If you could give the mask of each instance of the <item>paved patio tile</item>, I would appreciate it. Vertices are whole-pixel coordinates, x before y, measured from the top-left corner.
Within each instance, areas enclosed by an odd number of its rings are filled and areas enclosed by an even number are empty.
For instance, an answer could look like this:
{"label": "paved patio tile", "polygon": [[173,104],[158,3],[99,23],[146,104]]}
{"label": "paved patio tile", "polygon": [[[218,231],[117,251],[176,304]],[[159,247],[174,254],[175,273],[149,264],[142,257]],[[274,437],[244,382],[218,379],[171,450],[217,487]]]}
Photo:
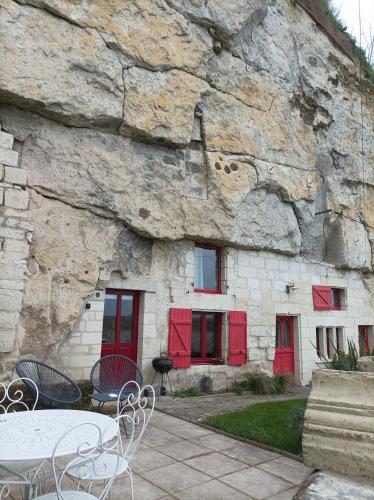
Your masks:
{"label": "paved patio tile", "polygon": [[[134,487],[134,494],[135,498],[140,499],[154,500],[159,499],[165,497],[168,493],[154,485],[145,479],[136,474],[133,475]],[[131,498],[131,493],[129,480],[127,476],[121,476],[118,480],[114,482],[112,487],[110,496],[111,500],[122,500],[126,498]]]}
{"label": "paved patio tile", "polygon": [[212,433],[196,438],[191,439],[191,441],[206,447],[214,451],[220,451],[225,449],[232,448],[237,442],[235,440],[219,434],[212,432]]}
{"label": "paved patio tile", "polygon": [[255,465],[264,462],[272,460],[281,457],[277,454],[252,445],[240,442],[237,442],[235,446],[231,448],[223,450],[222,453],[230,457],[241,461],[249,465]]}
{"label": "paved patio tile", "polygon": [[193,458],[185,461],[186,464],[190,466],[215,478],[240,470],[247,467],[246,464],[233,459],[219,453],[211,453],[211,454]]}
{"label": "paved patio tile", "polygon": [[291,487],[291,484],[261,470],[254,467],[242,470],[220,478],[221,481],[249,495],[257,500],[267,499],[268,497],[273,496]]}
{"label": "paved patio tile", "polygon": [[304,465],[302,469],[296,461],[294,462],[298,464],[296,467],[293,463],[286,463],[280,459],[276,459],[269,462],[263,463],[258,465],[257,467],[265,471],[275,475],[279,477],[296,485],[301,484],[310,474],[312,470]]}
{"label": "paved patio tile", "polygon": [[198,438],[203,435],[212,434],[212,431],[196,425],[186,422],[177,426],[171,426],[168,430],[168,432],[186,439],[193,438]]}
{"label": "paved patio tile", "polygon": [[[163,489],[170,494],[174,494],[174,493],[205,482],[211,479],[210,477],[182,463],[176,463],[146,473],[146,479]],[[138,496],[138,498],[145,498],[147,497]]]}
{"label": "paved patio tile", "polygon": [[211,453],[212,450],[187,440],[183,441],[178,441],[177,443],[173,443],[161,446],[156,448],[167,455],[179,461],[183,461],[195,457]]}
{"label": "paved patio tile", "polygon": [[173,442],[181,441],[183,439],[180,437],[175,435],[168,432],[164,430],[153,426],[154,425],[149,425],[145,432],[143,440],[144,444],[150,447],[154,447]]}
{"label": "paved patio tile", "polygon": [[313,470],[312,468],[308,467],[301,462],[297,460],[294,460],[290,458],[283,456],[281,456],[277,459],[281,462],[292,466],[304,470],[307,468],[310,472],[310,474]]}
{"label": "paved patio tile", "polygon": [[236,490],[216,480],[212,480],[201,485],[198,485],[175,494],[176,497],[181,500],[194,500],[198,499],[207,500],[247,500],[251,498],[247,495]]}
{"label": "paved patio tile", "polygon": [[299,489],[298,487],[295,487],[280,493],[278,493],[274,496],[271,497],[267,500],[293,500],[294,496],[298,493]]}
{"label": "paved patio tile", "polygon": [[172,426],[179,426],[183,422],[181,419],[168,415],[167,414],[155,411],[152,416],[152,420],[151,421],[154,426],[167,430]]}
{"label": "paved patio tile", "polygon": [[175,463],[175,460],[169,456],[167,456],[152,448],[145,449],[147,450],[138,451],[132,464],[132,470],[139,473],[149,471],[157,468]]}

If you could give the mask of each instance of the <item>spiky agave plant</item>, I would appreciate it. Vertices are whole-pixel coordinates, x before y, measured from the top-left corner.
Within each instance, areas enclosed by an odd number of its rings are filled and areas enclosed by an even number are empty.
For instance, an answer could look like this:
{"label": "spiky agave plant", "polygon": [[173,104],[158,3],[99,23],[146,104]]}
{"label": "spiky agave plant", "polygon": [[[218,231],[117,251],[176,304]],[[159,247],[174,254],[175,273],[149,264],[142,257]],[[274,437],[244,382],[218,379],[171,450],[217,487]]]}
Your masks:
{"label": "spiky agave plant", "polygon": [[[332,360],[328,360],[326,357],[321,354],[320,355],[323,364],[325,368],[336,370],[347,371],[358,371],[358,362],[359,354],[357,348],[355,344],[352,340],[348,340],[348,352],[338,351],[333,344],[332,347],[335,350]],[[315,346],[312,347],[316,348]]]}

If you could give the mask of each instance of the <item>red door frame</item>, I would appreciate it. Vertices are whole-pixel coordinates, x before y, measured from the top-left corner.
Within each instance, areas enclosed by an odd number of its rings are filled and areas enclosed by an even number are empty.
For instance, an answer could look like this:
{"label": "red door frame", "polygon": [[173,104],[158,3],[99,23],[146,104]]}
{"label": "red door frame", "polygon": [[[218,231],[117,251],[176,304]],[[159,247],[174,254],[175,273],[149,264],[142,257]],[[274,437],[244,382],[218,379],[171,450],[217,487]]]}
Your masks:
{"label": "red door frame", "polygon": [[370,354],[369,339],[369,326],[367,325],[360,325],[358,326],[359,334],[359,352],[361,356],[360,348],[361,346],[361,337],[364,337],[364,344],[365,352],[361,355],[365,356]]}
{"label": "red door frame", "polygon": [[[104,294],[112,294],[117,296],[116,324],[115,339],[115,343],[102,343],[101,353],[101,357],[112,354],[121,354],[127,356],[135,362],[137,363],[138,337],[139,327],[139,292],[119,289],[115,289],[107,288]],[[131,342],[123,343],[120,342],[120,324],[122,300],[122,296],[127,296],[134,296],[133,311],[133,334]]]}
{"label": "red door frame", "polygon": [[[294,317],[292,316],[277,315],[275,320],[280,322],[280,347],[275,347],[275,356],[273,364],[273,370],[274,374],[278,375],[285,374],[295,374],[294,347]],[[290,331],[290,347],[284,347],[283,326],[285,321],[289,321]]]}

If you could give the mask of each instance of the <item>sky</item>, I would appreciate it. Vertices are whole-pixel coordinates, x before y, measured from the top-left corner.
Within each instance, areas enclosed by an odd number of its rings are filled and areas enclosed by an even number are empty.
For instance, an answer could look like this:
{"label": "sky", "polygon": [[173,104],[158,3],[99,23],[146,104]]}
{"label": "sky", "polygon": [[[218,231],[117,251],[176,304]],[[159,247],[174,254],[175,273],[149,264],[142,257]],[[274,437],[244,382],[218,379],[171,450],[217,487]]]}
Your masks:
{"label": "sky", "polygon": [[[340,14],[340,17],[344,24],[346,24],[350,33],[356,38],[358,45],[359,43],[359,0],[333,0],[334,5],[336,6]],[[362,35],[362,45],[365,46],[365,35],[367,39],[370,37],[370,28],[373,37],[374,33],[374,0],[360,0],[361,4],[361,13]]]}

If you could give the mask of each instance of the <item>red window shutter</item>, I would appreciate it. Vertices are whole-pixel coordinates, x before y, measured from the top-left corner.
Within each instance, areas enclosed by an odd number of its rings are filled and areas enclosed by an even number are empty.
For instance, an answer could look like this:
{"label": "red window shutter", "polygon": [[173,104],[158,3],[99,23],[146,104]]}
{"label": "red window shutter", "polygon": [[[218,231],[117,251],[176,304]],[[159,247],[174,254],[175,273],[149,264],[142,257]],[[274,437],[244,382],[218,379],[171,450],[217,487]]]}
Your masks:
{"label": "red window shutter", "polygon": [[170,308],[169,327],[169,356],[173,361],[173,368],[188,368],[191,364],[191,344],[192,322],[192,309],[180,309]]}
{"label": "red window shutter", "polygon": [[229,311],[229,343],[228,364],[234,366],[247,364],[247,316],[246,312],[240,311]]}
{"label": "red window shutter", "polygon": [[332,291],[331,287],[327,286],[312,286],[313,296],[314,310],[327,310],[332,308]]}

